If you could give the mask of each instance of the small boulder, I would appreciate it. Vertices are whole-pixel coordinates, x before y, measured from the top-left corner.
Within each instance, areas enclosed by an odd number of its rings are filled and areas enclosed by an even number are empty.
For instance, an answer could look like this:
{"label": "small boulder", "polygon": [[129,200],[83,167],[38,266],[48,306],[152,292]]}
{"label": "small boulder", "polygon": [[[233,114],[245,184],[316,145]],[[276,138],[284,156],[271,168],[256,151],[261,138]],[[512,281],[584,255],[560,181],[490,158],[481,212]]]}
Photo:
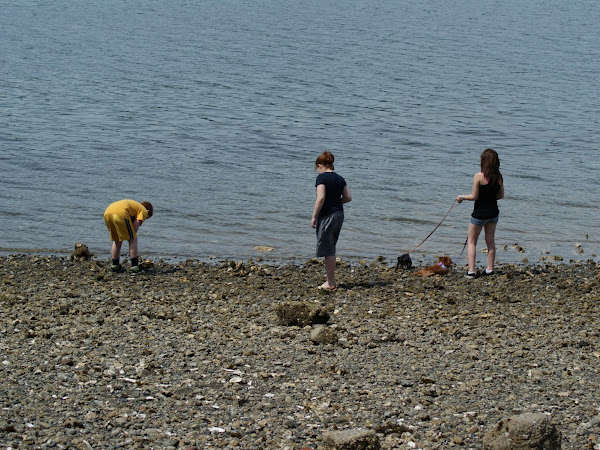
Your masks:
{"label": "small boulder", "polygon": [[379,439],[374,430],[352,429],[354,430],[346,430],[326,432],[322,437],[322,441],[325,448],[331,450],[379,450],[381,446]]}
{"label": "small boulder", "polygon": [[77,242],[75,245],[75,250],[71,255],[71,259],[78,261],[89,261],[94,255],[89,250],[87,246],[81,242]]}
{"label": "small boulder", "polygon": [[255,250],[258,252],[270,252],[275,251],[275,248],[270,246],[266,246],[258,245],[260,246],[255,246],[254,249]]}
{"label": "small boulder", "polygon": [[139,266],[147,273],[156,273],[155,263],[149,259],[147,259],[139,263]]}
{"label": "small boulder", "polygon": [[284,302],[276,307],[276,314],[280,325],[289,326],[298,326],[303,327],[308,325],[321,324],[326,324],[330,317],[327,311],[321,306],[317,304],[299,301],[294,301],[290,302]]}
{"label": "small boulder", "polygon": [[552,423],[550,416],[540,413],[527,413],[503,419],[495,425],[491,431],[487,433],[483,440],[484,450],[557,450],[561,449],[561,434]]}
{"label": "small boulder", "polygon": [[316,344],[333,344],[337,342],[338,338],[337,333],[331,328],[327,327],[323,325],[318,325],[311,331],[310,336],[311,341]]}

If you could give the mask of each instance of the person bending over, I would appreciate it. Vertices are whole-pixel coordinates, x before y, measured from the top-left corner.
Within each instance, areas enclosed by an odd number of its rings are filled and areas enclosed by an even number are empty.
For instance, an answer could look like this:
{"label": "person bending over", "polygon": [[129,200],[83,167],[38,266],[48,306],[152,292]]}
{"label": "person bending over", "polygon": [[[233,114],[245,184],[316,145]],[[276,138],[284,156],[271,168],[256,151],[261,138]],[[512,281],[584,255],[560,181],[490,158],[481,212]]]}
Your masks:
{"label": "person bending over", "polygon": [[125,270],[120,263],[120,252],[123,241],[128,241],[128,247],[132,273],[140,273],[142,270],[139,265],[139,257],[137,232],[142,223],[153,216],[153,208],[151,203],[147,202],[139,202],[129,199],[125,199],[113,203],[108,206],[104,213],[104,217],[105,223],[109,231],[112,243],[111,254],[112,260],[111,271],[119,273]]}

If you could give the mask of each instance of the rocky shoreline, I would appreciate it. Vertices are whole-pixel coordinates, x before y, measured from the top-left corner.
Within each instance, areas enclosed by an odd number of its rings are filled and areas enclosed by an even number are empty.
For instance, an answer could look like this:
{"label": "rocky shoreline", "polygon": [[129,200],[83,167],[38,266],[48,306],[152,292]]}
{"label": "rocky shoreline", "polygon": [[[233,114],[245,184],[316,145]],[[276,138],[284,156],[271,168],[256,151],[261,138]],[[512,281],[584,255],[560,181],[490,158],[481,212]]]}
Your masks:
{"label": "rocky shoreline", "polygon": [[[324,280],[323,264],[313,259],[301,265],[266,265],[250,261],[207,264],[191,260],[179,263],[156,262],[151,275],[110,274],[106,260],[77,261],[58,257],[10,255],[0,258],[0,445],[5,448],[213,448],[284,449],[323,448],[325,433],[337,430],[370,430],[382,448],[483,448],[484,437],[500,420],[518,413],[547,413],[562,436],[562,449],[600,449],[600,266],[595,262],[551,265],[499,265],[496,276],[465,281],[462,268],[442,277],[418,278],[383,261],[338,265],[339,289],[327,293],[315,289]],[[323,314],[314,322],[285,322],[280,307],[292,304],[318,307]]]}

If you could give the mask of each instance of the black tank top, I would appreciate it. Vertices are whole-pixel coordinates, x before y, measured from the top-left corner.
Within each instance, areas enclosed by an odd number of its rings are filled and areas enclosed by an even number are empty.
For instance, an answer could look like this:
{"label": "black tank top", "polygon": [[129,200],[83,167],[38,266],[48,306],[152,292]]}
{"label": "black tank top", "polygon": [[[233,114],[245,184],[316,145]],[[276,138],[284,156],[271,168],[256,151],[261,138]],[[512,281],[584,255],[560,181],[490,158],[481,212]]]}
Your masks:
{"label": "black tank top", "polygon": [[478,198],[475,202],[472,217],[483,220],[494,218],[499,215],[499,211],[497,203],[497,196],[500,189],[500,183],[493,183],[495,184],[480,185]]}

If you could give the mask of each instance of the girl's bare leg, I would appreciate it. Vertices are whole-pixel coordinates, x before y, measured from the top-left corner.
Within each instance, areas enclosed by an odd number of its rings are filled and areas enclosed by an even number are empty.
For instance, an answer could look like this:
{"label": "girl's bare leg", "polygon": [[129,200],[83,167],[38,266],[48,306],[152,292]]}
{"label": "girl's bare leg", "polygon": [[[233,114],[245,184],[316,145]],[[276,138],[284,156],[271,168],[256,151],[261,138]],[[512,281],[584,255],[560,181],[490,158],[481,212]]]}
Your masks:
{"label": "girl's bare leg", "polygon": [[468,271],[473,273],[476,272],[475,266],[476,254],[476,246],[478,238],[483,227],[471,224],[469,225],[468,234]]}
{"label": "girl's bare leg", "polygon": [[327,283],[328,287],[332,288],[336,287],[335,274],[336,263],[336,259],[335,255],[331,256],[325,256],[325,264],[327,279]]}
{"label": "girl's bare leg", "polygon": [[485,235],[485,239],[488,251],[488,257],[487,270],[492,271],[494,267],[496,250],[495,241],[495,237],[496,223],[488,223],[484,225]]}

